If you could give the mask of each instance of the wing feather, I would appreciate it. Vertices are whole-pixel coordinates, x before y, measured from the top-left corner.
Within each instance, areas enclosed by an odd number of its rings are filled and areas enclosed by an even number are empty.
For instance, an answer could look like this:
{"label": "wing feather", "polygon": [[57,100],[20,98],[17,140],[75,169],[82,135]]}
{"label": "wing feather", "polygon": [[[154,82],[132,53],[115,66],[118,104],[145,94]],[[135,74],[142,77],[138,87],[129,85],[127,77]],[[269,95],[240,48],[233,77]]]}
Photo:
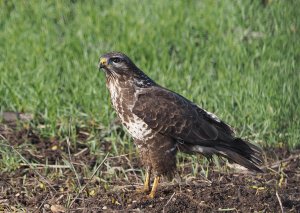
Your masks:
{"label": "wing feather", "polygon": [[157,87],[144,88],[136,93],[136,100],[131,111],[144,121],[149,127],[162,134],[165,134],[179,140],[183,140],[190,143],[209,142],[218,138],[218,130],[210,121],[208,115],[204,110],[202,110],[194,104],[185,98],[175,93],[161,87],[155,86]]}

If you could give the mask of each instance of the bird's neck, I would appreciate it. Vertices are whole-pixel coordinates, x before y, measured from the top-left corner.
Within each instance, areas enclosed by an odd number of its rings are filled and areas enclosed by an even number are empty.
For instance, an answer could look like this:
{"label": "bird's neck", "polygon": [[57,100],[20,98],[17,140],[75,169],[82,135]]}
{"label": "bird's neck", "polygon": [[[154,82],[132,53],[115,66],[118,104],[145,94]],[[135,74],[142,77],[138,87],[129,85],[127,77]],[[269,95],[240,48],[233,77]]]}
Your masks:
{"label": "bird's neck", "polygon": [[139,70],[135,73],[137,74],[133,76],[133,81],[135,85],[135,86],[139,87],[144,88],[150,87],[156,85],[156,83],[150,78],[145,74],[141,71]]}
{"label": "bird's neck", "polygon": [[135,71],[133,74],[129,75],[121,75],[111,76],[107,76],[106,81],[107,87],[111,88],[113,86],[123,87],[130,88],[130,87],[137,88],[147,88],[156,85],[156,84],[154,81],[141,71],[139,70],[135,70]]}

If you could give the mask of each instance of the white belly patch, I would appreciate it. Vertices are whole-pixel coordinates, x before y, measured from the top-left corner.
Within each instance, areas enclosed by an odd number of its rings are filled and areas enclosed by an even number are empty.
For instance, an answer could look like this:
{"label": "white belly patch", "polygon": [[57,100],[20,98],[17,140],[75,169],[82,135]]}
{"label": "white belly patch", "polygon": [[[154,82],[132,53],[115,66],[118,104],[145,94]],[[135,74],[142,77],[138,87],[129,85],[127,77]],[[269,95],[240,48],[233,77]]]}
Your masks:
{"label": "white belly patch", "polygon": [[148,127],[148,125],[141,119],[135,115],[133,113],[133,118],[131,118],[129,122],[123,122],[125,121],[121,118],[123,123],[127,129],[128,131],[132,136],[133,137],[140,140],[144,140],[149,138],[150,136],[151,138],[151,132],[152,134],[154,133],[152,129]]}

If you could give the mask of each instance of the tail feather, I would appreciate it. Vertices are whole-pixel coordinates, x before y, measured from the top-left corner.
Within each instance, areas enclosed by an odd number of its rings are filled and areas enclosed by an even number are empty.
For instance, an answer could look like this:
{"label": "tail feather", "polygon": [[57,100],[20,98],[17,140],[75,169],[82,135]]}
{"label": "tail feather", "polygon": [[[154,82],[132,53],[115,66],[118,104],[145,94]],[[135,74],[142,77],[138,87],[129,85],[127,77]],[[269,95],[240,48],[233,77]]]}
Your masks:
{"label": "tail feather", "polygon": [[233,161],[238,164],[243,166],[250,170],[258,172],[264,172],[258,167],[262,162],[262,156],[261,154],[262,150],[258,147],[244,140],[239,138],[234,139],[229,141],[214,141],[210,147],[206,146],[186,144],[182,144],[178,145],[179,150],[190,154],[193,153],[199,153],[207,157],[209,157],[214,154],[219,155]]}
{"label": "tail feather", "polygon": [[[220,152],[222,156],[223,156],[230,159],[239,164],[250,170],[258,172],[263,172],[259,167],[252,162],[242,156],[237,154],[234,152],[230,150],[227,150],[224,152]],[[224,155],[222,154],[224,153]]]}
{"label": "tail feather", "polygon": [[215,147],[219,154],[243,166],[251,170],[257,171],[258,172],[262,172],[262,170],[258,168],[258,165],[262,163],[261,149],[258,147],[244,140],[239,138],[235,138],[233,141],[229,142],[222,141]]}

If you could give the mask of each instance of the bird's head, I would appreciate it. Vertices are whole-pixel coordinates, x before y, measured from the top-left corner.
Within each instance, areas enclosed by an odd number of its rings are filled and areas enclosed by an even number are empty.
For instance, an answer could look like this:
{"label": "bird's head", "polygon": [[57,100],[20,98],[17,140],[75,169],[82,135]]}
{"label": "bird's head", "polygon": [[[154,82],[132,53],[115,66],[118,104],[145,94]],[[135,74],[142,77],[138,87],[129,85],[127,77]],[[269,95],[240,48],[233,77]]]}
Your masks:
{"label": "bird's head", "polygon": [[138,69],[135,64],[131,61],[131,59],[124,54],[119,52],[109,52],[111,53],[107,53],[101,56],[99,60],[99,69],[104,69],[105,73],[111,75],[130,75],[134,73]]}
{"label": "bird's head", "polygon": [[109,83],[111,79],[118,80],[122,79],[125,80],[131,79],[134,83],[136,86],[143,87],[148,87],[156,84],[153,80],[152,80],[141,71],[131,60],[131,59],[124,54],[119,52],[111,52],[105,54],[100,57],[99,62],[99,69],[103,69],[106,74],[107,80]]}

